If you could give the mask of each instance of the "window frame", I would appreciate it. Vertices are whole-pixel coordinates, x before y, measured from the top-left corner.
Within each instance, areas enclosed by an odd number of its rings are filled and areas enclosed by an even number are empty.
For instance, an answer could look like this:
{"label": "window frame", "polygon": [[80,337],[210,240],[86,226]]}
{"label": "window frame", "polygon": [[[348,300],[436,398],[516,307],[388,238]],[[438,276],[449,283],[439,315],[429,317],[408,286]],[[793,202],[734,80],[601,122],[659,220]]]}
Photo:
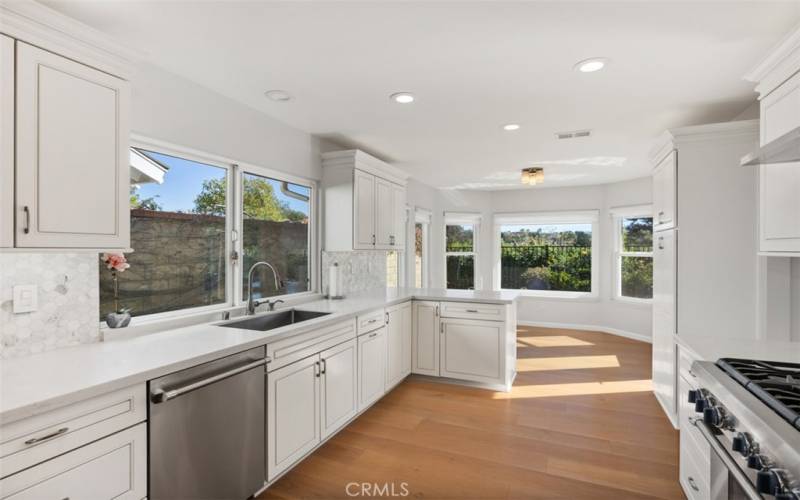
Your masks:
{"label": "window frame", "polygon": [[[518,292],[524,297],[548,299],[585,300],[595,301],[599,299],[600,281],[600,241],[599,210],[582,210],[578,211],[531,212],[521,213],[494,213],[494,244],[493,289],[497,291],[513,291]],[[501,229],[503,225],[519,225],[586,224],[591,224],[592,237],[591,246],[591,290],[587,292],[531,290],[506,289],[501,287],[501,253]]]}
{"label": "window frame", "polygon": [[623,240],[622,223],[624,219],[639,218],[653,218],[652,205],[639,205],[637,206],[611,208],[610,213],[613,221],[614,239],[614,246],[612,254],[613,264],[613,288],[612,299],[616,301],[642,305],[648,305],[652,304],[653,298],[643,298],[631,297],[622,295],[622,257],[647,257],[652,260],[654,257],[654,251],[646,252],[631,252],[623,250]]}
{"label": "window frame", "polygon": [[409,252],[412,256],[413,267],[412,278],[413,287],[416,287],[416,224],[422,225],[421,280],[420,288],[428,288],[430,283],[430,228],[432,217],[432,213],[427,209],[416,207],[415,209],[412,230],[411,232],[414,248]]}
{"label": "window frame", "polygon": [[[243,218],[239,208],[242,197],[243,174],[248,173],[304,186],[311,189],[309,212],[309,239],[308,244],[309,266],[309,291],[270,297],[270,300],[284,300],[288,302],[317,295],[319,284],[319,255],[318,248],[319,236],[319,181],[290,174],[276,170],[230,159],[209,153],[136,134],[131,134],[129,147],[151,151],[205,164],[211,166],[225,169],[227,182],[226,204],[225,247],[226,255],[225,302],[218,304],[187,308],[132,317],[130,327],[134,327],[183,318],[234,310],[245,306],[242,289],[243,283],[242,268],[242,230]],[[104,329],[104,321],[100,320],[100,326]],[[231,258],[235,250],[237,259]]]}
{"label": "window frame", "polygon": [[[472,288],[467,290],[477,290],[480,282],[479,259],[480,250],[479,245],[479,237],[481,221],[481,214],[473,213],[465,213],[445,212],[442,234],[444,251],[443,282],[442,286],[447,290],[460,290],[447,288],[447,258],[451,256],[472,256],[473,260],[473,284]],[[473,250],[470,252],[447,252],[447,225],[473,225]]]}

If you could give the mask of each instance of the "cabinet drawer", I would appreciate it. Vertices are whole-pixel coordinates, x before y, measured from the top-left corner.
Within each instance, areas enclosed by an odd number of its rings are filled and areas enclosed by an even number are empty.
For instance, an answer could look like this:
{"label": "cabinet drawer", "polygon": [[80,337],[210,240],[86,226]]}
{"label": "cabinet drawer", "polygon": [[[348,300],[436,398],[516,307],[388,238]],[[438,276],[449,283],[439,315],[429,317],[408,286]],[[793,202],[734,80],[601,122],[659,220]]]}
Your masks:
{"label": "cabinet drawer", "polygon": [[679,411],[680,445],[681,449],[687,449],[689,454],[695,458],[695,462],[706,465],[710,464],[710,455],[711,451],[709,446],[700,432],[689,420],[699,416],[694,410],[694,405],[688,402],[687,396],[689,390],[693,388],[688,380],[683,377],[678,377],[679,392],[678,396],[679,400]]}
{"label": "cabinet drawer", "polygon": [[[678,353],[678,365],[679,375],[683,377],[690,386],[691,390],[697,388],[696,377],[691,370],[692,365],[696,358],[684,347],[680,345],[677,345]],[[686,398],[686,394],[678,394],[679,400]]]}
{"label": "cabinet drawer", "polygon": [[267,345],[267,357],[272,361],[267,365],[270,372],[356,337],[356,321],[352,319],[337,324],[289,337]]}
{"label": "cabinet drawer", "polygon": [[6,476],[74,449],[142,421],[146,420],[146,387],[144,383],[83,401],[26,419],[11,422],[0,427],[0,477]]}
{"label": "cabinet drawer", "polygon": [[147,439],[146,422],[135,426],[8,477],[0,481],[0,498],[7,500],[41,500],[46,499],[101,500],[115,499],[120,500],[140,500],[146,496],[147,473]]}
{"label": "cabinet drawer", "polygon": [[505,306],[501,304],[491,304],[460,302],[441,302],[441,317],[446,318],[477,319],[485,320],[502,321],[505,319]]}
{"label": "cabinet drawer", "polygon": [[357,334],[361,335],[368,332],[373,331],[384,326],[385,324],[385,311],[383,308],[373,311],[363,315],[358,316],[357,321]]}
{"label": "cabinet drawer", "polygon": [[680,481],[685,493],[690,500],[708,500],[710,497],[710,467],[709,463],[695,460],[694,456],[695,450],[690,446],[684,446],[684,442],[682,438],[680,449]]}

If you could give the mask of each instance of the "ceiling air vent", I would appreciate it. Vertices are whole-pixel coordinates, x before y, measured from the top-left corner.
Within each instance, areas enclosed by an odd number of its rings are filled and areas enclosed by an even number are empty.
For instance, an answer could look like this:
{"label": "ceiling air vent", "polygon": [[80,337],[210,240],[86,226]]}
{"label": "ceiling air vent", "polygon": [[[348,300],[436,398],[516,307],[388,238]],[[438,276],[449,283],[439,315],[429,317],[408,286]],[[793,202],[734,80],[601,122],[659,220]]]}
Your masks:
{"label": "ceiling air vent", "polygon": [[557,132],[555,135],[559,139],[569,139],[585,137],[589,137],[591,134],[591,130],[576,130],[574,131]]}

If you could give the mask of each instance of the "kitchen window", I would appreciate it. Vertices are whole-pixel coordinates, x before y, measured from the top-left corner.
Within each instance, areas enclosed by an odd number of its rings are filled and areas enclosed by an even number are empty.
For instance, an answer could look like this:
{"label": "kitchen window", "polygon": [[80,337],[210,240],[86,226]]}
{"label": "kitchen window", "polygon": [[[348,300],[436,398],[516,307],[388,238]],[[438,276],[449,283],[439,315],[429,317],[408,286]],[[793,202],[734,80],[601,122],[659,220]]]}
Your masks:
{"label": "kitchen window", "polygon": [[446,281],[445,285],[447,289],[475,289],[477,280],[476,272],[477,266],[477,237],[480,217],[476,214],[465,214],[445,213],[445,248],[446,270]]}
{"label": "kitchen window", "polygon": [[313,269],[317,266],[314,257],[315,186],[312,182],[253,166],[243,166],[211,156],[138,138],[130,152],[131,252],[126,252],[129,268],[117,274],[117,298],[112,273],[100,262],[100,319],[116,309],[129,309],[133,317],[147,316],[148,320],[195,312],[219,310],[243,304],[248,298],[247,273],[253,263],[263,260],[268,262],[277,270],[277,281],[264,265],[254,273],[253,291],[256,297],[283,297],[314,291]]}
{"label": "kitchen window", "polygon": [[525,295],[570,298],[597,296],[598,275],[597,252],[598,244],[597,232],[598,211],[571,211],[521,214],[497,214],[495,218],[497,258],[495,289],[523,290]]}
{"label": "kitchen window", "polygon": [[615,298],[625,300],[647,302],[652,299],[653,291],[653,220],[649,206],[640,207],[625,207],[612,210],[615,232]]}

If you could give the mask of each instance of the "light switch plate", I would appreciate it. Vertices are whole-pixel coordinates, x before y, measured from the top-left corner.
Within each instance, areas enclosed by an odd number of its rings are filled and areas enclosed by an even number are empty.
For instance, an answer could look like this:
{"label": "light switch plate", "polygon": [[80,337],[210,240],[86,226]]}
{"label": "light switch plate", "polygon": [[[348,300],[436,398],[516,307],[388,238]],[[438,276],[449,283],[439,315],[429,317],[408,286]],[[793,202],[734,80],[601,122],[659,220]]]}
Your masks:
{"label": "light switch plate", "polygon": [[16,314],[36,311],[38,307],[38,289],[37,285],[17,285],[13,287],[13,312]]}

